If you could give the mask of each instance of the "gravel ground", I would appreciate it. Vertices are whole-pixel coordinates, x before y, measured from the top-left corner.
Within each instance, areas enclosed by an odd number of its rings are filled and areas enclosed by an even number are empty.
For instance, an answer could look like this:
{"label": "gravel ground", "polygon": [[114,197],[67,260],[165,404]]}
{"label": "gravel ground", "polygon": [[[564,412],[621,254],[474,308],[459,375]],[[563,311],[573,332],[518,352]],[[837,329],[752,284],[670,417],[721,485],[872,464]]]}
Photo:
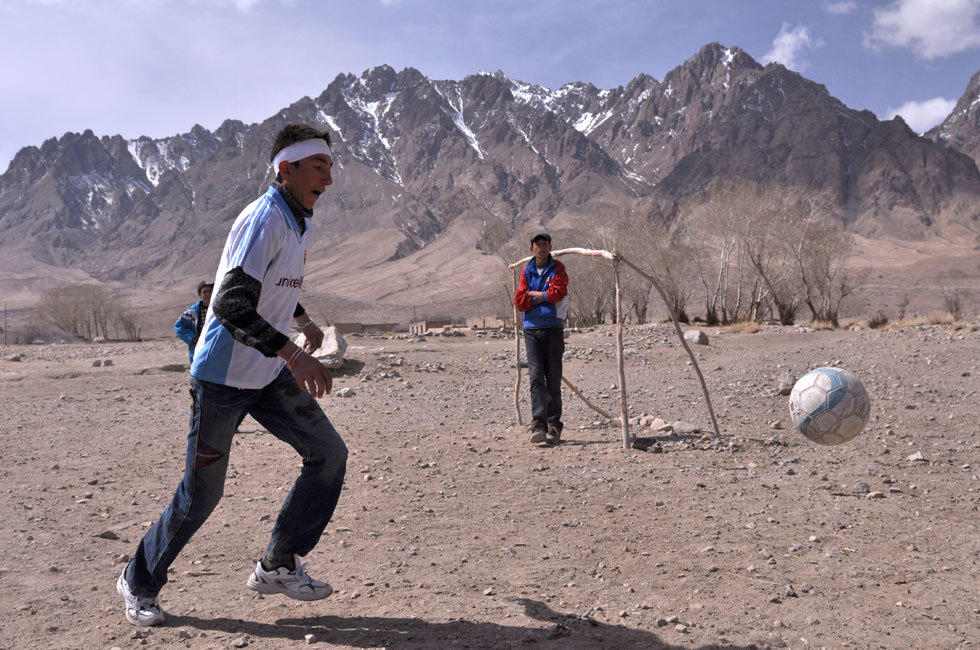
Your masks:
{"label": "gravel ground", "polygon": [[[186,350],[179,341],[6,347],[0,350],[1,462],[0,467],[0,647],[103,648],[144,646],[197,648],[322,646],[360,648],[532,647],[553,648],[825,647],[950,648],[975,644],[980,636],[978,594],[980,422],[977,327],[940,325],[885,331],[767,327],[752,335],[708,329],[709,346],[696,346],[723,436],[634,429],[635,434],[659,439],[652,451],[623,450],[620,430],[565,389],[565,443],[539,448],[513,420],[513,340],[474,334],[418,340],[349,337],[348,364],[322,405],[350,447],[347,481],[335,518],[308,560],[311,574],[334,584],[335,594],[312,604],[256,595],[244,585],[299,465],[293,452],[247,418],[235,440],[223,502],[171,568],[171,582],[161,594],[168,623],[148,631],[127,625],[113,583],[143,533],[165,507],[181,475],[188,409]],[[671,328],[656,324],[626,330],[627,381],[632,416],[680,420],[711,432],[699,385]],[[840,447],[820,447],[796,434],[774,385],[783,370],[796,377],[819,365],[839,365],[860,376],[872,399],[872,418],[862,436]],[[607,412],[618,414],[613,327],[569,334],[565,375]],[[527,419],[526,377],[520,396]]]}

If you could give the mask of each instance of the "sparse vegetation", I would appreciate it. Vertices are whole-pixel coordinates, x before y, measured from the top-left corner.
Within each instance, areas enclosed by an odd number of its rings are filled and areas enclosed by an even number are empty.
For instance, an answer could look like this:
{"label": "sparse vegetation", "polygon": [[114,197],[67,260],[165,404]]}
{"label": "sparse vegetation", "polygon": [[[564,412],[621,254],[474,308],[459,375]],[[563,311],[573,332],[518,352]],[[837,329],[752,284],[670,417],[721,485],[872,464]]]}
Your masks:
{"label": "sparse vegetation", "polygon": [[887,325],[889,321],[887,314],[883,310],[879,310],[875,315],[868,320],[868,327],[874,329],[880,329]]}
{"label": "sparse vegetation", "polygon": [[959,319],[952,313],[948,312],[935,311],[926,316],[927,324],[933,325],[946,324],[952,324]]}
{"label": "sparse vegetation", "polygon": [[899,329],[929,325],[953,324],[958,320],[949,312],[934,311],[927,315],[907,318],[893,323],[883,329]]}
{"label": "sparse vegetation", "polygon": [[35,323],[31,323],[26,325],[18,327],[12,327],[7,330],[6,337],[7,342],[12,345],[21,344],[31,344],[37,342],[48,342],[57,341],[64,338],[64,333],[57,329],[49,325]]}
{"label": "sparse vegetation", "polygon": [[760,324],[754,320],[743,320],[734,322],[722,327],[722,331],[732,333],[758,333],[761,329]]}
{"label": "sparse vegetation", "polygon": [[960,288],[952,289],[947,288],[943,290],[943,308],[952,316],[954,320],[960,320],[962,313],[962,304],[965,294],[964,290]]}
{"label": "sparse vegetation", "polygon": [[905,319],[907,310],[910,300],[908,293],[903,293],[902,297],[898,305],[898,320],[901,321]]}
{"label": "sparse vegetation", "polygon": [[[852,238],[834,214],[833,196],[793,186],[770,185],[746,180],[718,184],[680,209],[684,218],[669,219],[657,204],[640,213],[610,205],[592,207],[589,230],[565,231],[556,247],[578,246],[620,251],[655,277],[667,296],[667,307],[680,322],[690,322],[689,301],[697,287],[704,300],[704,322],[709,325],[730,324],[748,320],[762,322],[773,319],[784,325],[794,324],[798,310],[805,305],[815,328],[837,328],[842,302],[855,291],[856,283],[846,270],[853,246]],[[614,320],[614,297],[611,265],[600,260],[564,258],[570,277],[569,325],[589,326]],[[526,254],[525,236],[517,237],[514,223],[497,218],[484,223],[477,248],[496,255],[506,265]],[[647,280],[626,269],[620,277],[625,322],[647,323],[652,287]],[[512,291],[510,274],[494,282],[502,287],[493,301],[499,316],[510,303]]]}
{"label": "sparse vegetation", "polygon": [[834,330],[837,326],[836,324],[827,320],[815,319],[811,321],[810,326],[812,329],[819,330]]}
{"label": "sparse vegetation", "polygon": [[687,241],[704,291],[706,320],[709,324],[731,322],[744,318],[763,320],[772,315],[783,325],[793,324],[799,307],[806,305],[813,321],[827,321],[836,328],[842,301],[856,288],[845,269],[852,250],[852,238],[833,214],[834,201],[831,196],[797,187],[760,184],[752,181],[741,180],[717,185],[705,195],[685,208],[690,226]]}
{"label": "sparse vegetation", "polygon": [[135,315],[118,300],[112,297],[105,288],[95,285],[70,285],[63,287],[46,290],[42,295],[34,315],[35,321],[39,327],[54,328],[61,332],[79,339],[90,340],[100,336],[106,339],[114,338],[138,340],[141,328]]}
{"label": "sparse vegetation", "polygon": [[520,245],[522,240],[528,240],[530,236],[518,232],[513,223],[499,218],[492,218],[484,222],[477,245],[478,249],[496,257],[501,264],[494,273],[493,292],[489,302],[489,307],[496,317],[509,322],[513,320],[513,271],[507,266],[528,254],[528,247]]}

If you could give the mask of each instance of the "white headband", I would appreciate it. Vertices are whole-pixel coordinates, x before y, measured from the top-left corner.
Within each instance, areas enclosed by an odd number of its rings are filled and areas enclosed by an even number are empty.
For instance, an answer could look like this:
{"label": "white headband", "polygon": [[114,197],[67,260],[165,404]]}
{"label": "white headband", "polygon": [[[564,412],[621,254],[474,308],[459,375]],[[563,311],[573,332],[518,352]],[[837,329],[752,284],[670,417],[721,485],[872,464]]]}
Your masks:
{"label": "white headband", "polygon": [[280,163],[284,161],[289,162],[296,162],[310,156],[321,154],[332,157],[331,151],[325,140],[321,138],[312,138],[295,143],[284,148],[275,156],[272,163],[274,172],[278,174]]}

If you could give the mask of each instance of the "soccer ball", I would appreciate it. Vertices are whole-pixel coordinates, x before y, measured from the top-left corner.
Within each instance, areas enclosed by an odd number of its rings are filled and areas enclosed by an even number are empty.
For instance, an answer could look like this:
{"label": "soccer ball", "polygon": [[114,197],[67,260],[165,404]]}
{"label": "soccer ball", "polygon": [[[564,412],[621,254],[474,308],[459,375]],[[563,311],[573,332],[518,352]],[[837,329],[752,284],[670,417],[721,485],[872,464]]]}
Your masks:
{"label": "soccer ball", "polygon": [[826,367],[812,370],[800,378],[792,389],[789,400],[790,415],[799,431],[809,440],[826,445],[841,444],[857,436],[867,424],[870,412],[870,402],[864,386],[854,374],[838,368]]}

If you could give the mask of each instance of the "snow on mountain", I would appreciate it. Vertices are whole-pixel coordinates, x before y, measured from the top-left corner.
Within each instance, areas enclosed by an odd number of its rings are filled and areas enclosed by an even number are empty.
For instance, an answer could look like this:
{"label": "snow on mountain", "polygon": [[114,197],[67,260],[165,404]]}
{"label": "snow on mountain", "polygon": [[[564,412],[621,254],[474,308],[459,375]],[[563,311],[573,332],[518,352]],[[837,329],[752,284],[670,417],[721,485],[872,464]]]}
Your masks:
{"label": "snow on mountain", "polygon": [[466,139],[470,146],[474,149],[481,160],[485,159],[476,136],[472,130],[466,125],[463,114],[463,100],[459,87],[453,84],[456,97],[455,105],[452,100],[443,93],[438,84],[434,84],[435,91],[441,96],[448,108],[444,109],[456,126]]}
{"label": "snow on mountain", "polygon": [[949,115],[938,125],[923,135],[935,141],[951,147],[973,158],[980,167],[980,70],[971,79],[965,91]]}
{"label": "snow on mountain", "polygon": [[[861,234],[919,238],[955,223],[960,230],[973,227],[960,208],[980,193],[980,173],[961,155],[917,137],[897,122],[879,122],[872,113],[850,109],[820,86],[777,64],[762,67],[738,48],[709,44],[659,80],[642,73],[619,88],[603,89],[576,81],[554,90],[508,77],[503,72],[474,74],[459,80],[431,80],[412,67],[397,71],[386,65],[336,77],[317,98],[302,98],[256,125],[228,120],[213,132],[196,125],[189,132],[162,138],[68,134],[19,151],[0,180],[0,246],[25,242],[37,259],[83,268],[99,277],[197,266],[199,259],[210,259],[245,197],[264,190],[272,176],[267,153],[277,130],[290,121],[308,123],[332,130],[336,182],[327,201],[318,204],[317,242],[338,256],[371,240],[375,265],[407,257],[455,233],[470,232],[472,224],[497,219],[516,229],[581,222],[609,210],[646,215],[653,201],[668,211],[718,180],[736,177],[804,185],[836,196],[844,221]],[[947,147],[969,146],[980,101],[973,83],[940,134]],[[362,263],[355,255],[344,263]]]}

